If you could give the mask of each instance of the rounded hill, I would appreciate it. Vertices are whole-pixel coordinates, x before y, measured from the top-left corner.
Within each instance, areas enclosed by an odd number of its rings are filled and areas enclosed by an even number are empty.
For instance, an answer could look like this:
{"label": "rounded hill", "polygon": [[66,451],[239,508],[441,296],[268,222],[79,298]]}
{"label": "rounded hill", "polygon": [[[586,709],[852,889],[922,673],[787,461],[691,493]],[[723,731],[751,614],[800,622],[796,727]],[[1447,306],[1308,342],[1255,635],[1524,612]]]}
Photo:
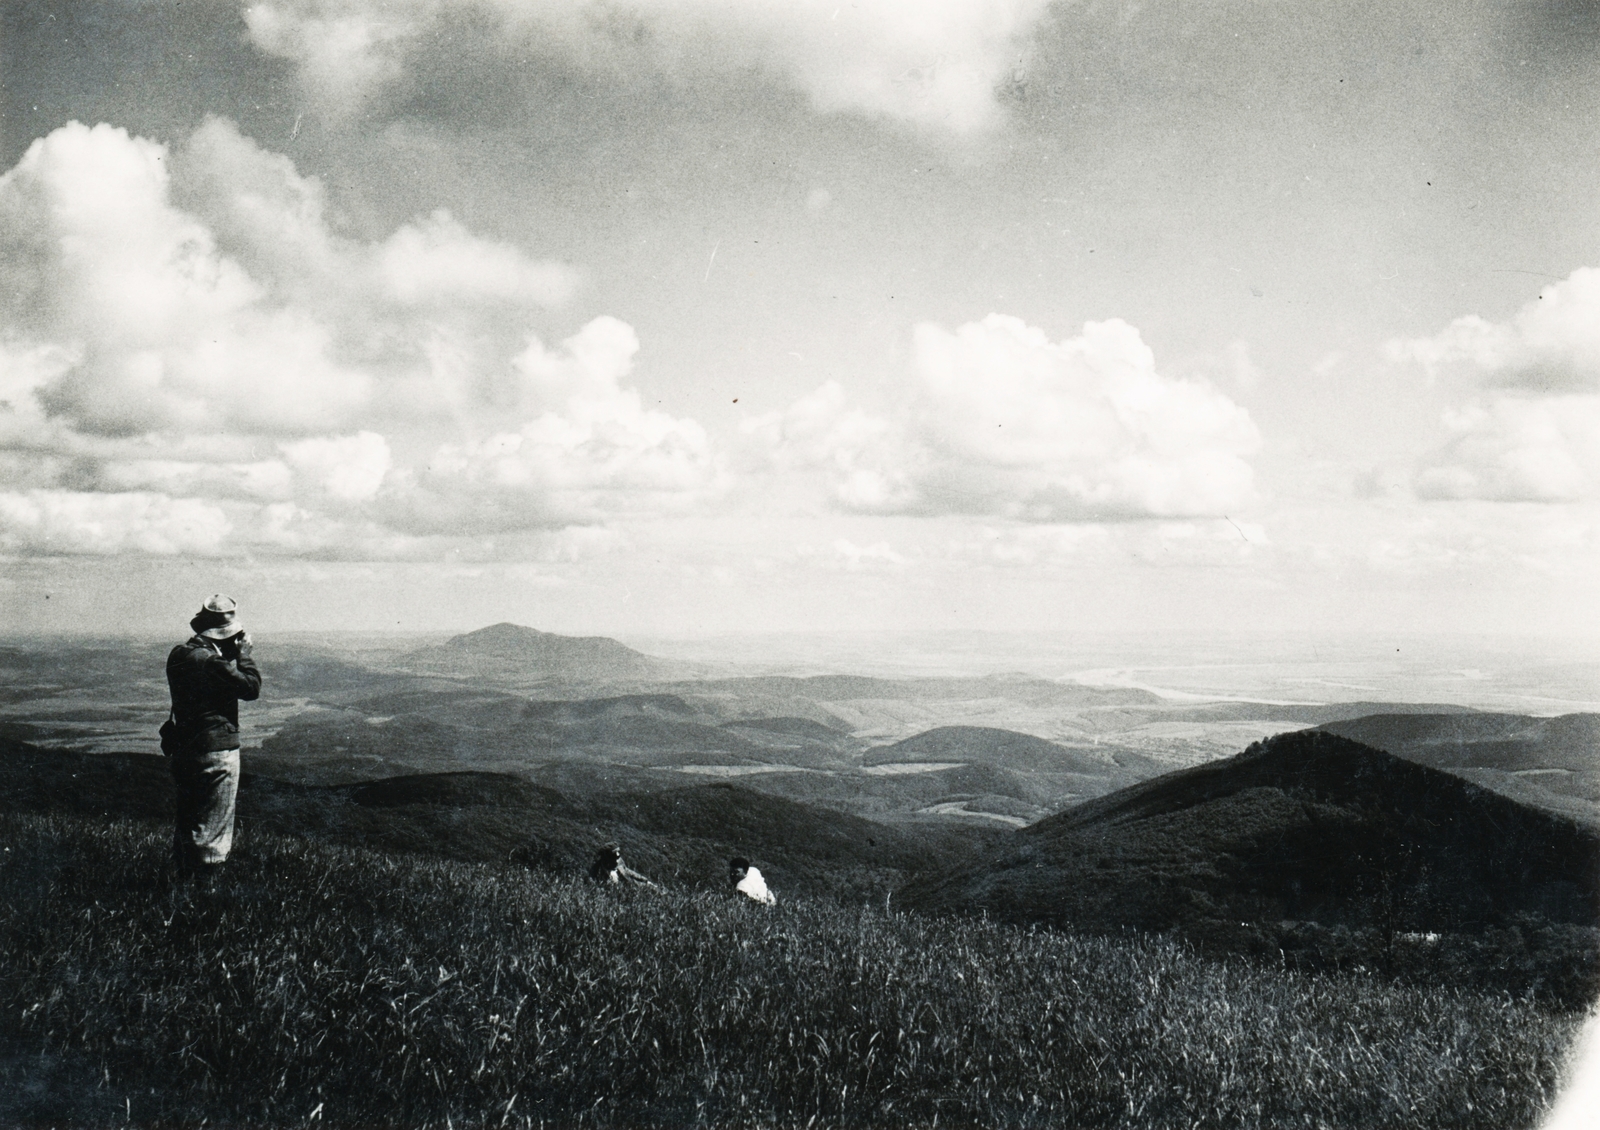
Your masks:
{"label": "rounded hill", "polygon": [[650,678],[659,676],[666,665],[607,637],[569,637],[503,621],[450,639],[443,644],[424,648],[412,654],[417,662],[428,667],[464,667],[468,673],[484,665],[498,665],[508,674],[574,679]]}
{"label": "rounded hill", "polygon": [[1527,807],[1456,777],[1332,734],[1304,730],[1257,743],[1233,758],[1172,773],[1084,803],[1019,832],[1008,847],[978,867],[912,884],[902,895],[905,904],[1094,930],[1186,928],[1203,932],[1214,926],[1293,921],[1416,932],[1480,929],[1527,918],[1591,929],[1600,923],[1600,838],[1575,823]]}
{"label": "rounded hill", "polygon": [[1070,747],[1028,734],[992,727],[954,725],[934,728],[898,742],[869,749],[863,756],[863,764],[869,766],[913,762],[959,762],[1033,772],[1061,772],[1100,773],[1117,764],[1110,754],[1093,748]]}

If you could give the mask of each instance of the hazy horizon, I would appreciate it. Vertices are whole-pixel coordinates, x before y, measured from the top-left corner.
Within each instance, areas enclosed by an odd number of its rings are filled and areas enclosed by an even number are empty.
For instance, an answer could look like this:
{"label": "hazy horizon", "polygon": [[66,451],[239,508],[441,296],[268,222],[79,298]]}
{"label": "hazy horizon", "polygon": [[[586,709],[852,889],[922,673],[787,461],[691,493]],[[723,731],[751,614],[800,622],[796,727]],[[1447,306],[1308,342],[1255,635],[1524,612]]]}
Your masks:
{"label": "hazy horizon", "polygon": [[[1539,715],[1600,710],[1600,642],[1588,637],[1496,637],[1475,633],[1359,633],[1154,631],[1074,633],[928,630],[775,632],[755,630],[676,637],[619,633],[611,638],[647,655],[686,664],[685,678],[837,674],[892,678],[972,677],[1018,675],[1086,685],[1145,689],[1171,702],[1239,700],[1282,703],[1431,702]],[[480,624],[456,631],[323,631],[252,626],[260,654],[268,663],[277,647],[311,648],[360,658],[363,652],[402,653],[489,626]],[[70,643],[154,646],[178,640],[188,629],[180,622],[167,632],[33,634],[0,631],[0,644],[37,648],[53,639]]]}

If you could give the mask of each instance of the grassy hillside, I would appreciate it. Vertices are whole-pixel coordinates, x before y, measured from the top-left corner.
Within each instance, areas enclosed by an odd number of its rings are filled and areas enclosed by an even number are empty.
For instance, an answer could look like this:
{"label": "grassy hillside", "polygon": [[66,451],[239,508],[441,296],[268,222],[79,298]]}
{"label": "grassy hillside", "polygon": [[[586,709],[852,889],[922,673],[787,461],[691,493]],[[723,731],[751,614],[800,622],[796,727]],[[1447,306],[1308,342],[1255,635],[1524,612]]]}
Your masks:
{"label": "grassy hillside", "polygon": [[383,854],[252,831],[216,894],[186,901],[158,885],[166,832],[159,824],[66,815],[0,814],[0,1125],[291,1125],[423,1127],[929,1125],[1121,1127],[1442,1126],[1495,1130],[1532,1125],[1549,1101],[1579,1019],[1500,994],[1402,988],[1359,976],[1318,977],[1203,959],[1172,941],[1082,938],[973,920],[920,918],[791,897],[770,910],[705,892],[609,892],[521,869]]}
{"label": "grassy hillside", "polygon": [[[778,892],[880,899],[920,871],[958,866],[993,846],[995,830],[952,821],[926,819],[887,825],[720,782],[640,791],[628,775],[612,781],[574,774],[555,787],[508,774],[467,771],[403,776],[331,786],[307,785],[246,773],[240,786],[240,827],[467,861],[517,861],[559,874],[583,874],[595,850],[610,839],[620,843],[631,865],[653,877],[689,886],[721,888],[731,855],[751,857]],[[0,809],[43,813],[65,811],[105,817],[167,818],[172,811],[172,786],[165,759],[143,755],[87,755],[0,741]]]}

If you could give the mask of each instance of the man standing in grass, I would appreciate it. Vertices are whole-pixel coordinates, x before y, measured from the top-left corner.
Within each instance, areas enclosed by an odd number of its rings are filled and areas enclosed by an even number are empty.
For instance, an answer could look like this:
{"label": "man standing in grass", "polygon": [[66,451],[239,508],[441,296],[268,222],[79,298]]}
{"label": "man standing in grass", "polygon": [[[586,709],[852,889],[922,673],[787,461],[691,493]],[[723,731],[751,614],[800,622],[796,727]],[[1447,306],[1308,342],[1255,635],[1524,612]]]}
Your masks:
{"label": "man standing in grass", "polygon": [[195,635],[169,653],[166,670],[172,705],[173,736],[162,745],[171,751],[171,766],[176,785],[176,818],[172,855],[180,878],[213,874],[225,861],[231,848],[240,765],[238,702],[258,699],[262,678],[251,657],[251,640],[237,619],[237,604],[219,593],[208,600],[189,624]]}

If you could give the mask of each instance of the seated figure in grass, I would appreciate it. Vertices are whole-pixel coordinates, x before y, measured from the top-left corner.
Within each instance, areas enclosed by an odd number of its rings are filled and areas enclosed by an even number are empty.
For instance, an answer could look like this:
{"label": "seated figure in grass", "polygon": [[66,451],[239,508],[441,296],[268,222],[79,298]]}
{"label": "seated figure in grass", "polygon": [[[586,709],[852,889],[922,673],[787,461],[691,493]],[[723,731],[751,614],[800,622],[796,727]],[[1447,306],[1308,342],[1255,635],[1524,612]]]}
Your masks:
{"label": "seated figure in grass", "polygon": [[742,857],[735,857],[730,860],[730,879],[736,892],[754,901],[767,905],[776,905],[776,896],[767,886],[761,872],[746,859]]}
{"label": "seated figure in grass", "polygon": [[612,842],[603,846],[596,854],[591,864],[589,874],[594,881],[607,885],[657,887],[657,885],[643,875],[627,866],[622,858],[619,844]]}

